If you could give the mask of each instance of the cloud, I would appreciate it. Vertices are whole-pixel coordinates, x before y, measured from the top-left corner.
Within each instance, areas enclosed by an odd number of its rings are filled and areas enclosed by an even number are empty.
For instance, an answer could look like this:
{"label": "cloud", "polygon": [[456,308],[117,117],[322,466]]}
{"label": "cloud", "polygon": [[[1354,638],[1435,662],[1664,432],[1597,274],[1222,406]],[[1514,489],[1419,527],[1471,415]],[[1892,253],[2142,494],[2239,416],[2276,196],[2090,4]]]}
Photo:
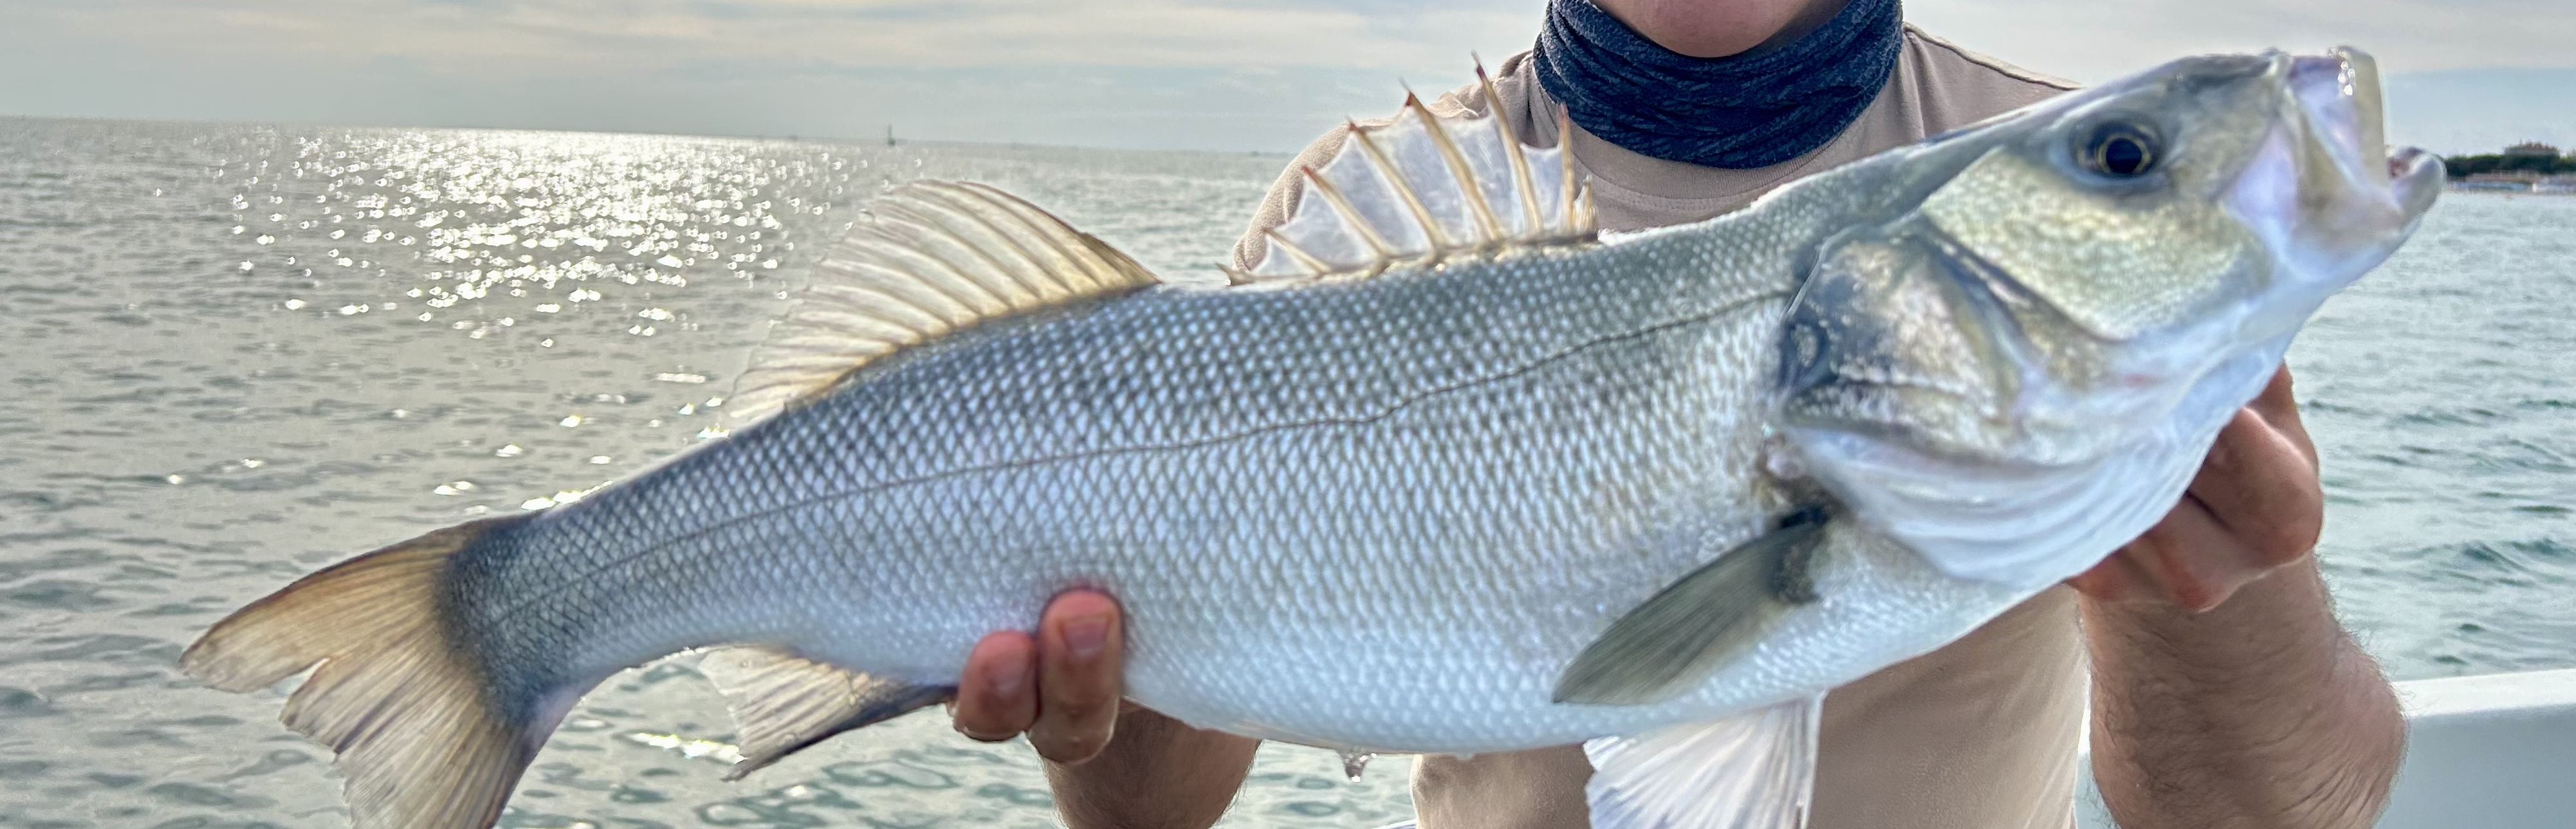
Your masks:
{"label": "cloud", "polygon": [[247,0],[209,4],[112,0],[101,4],[55,5],[21,24],[75,37],[151,44],[208,57],[255,52],[325,62],[400,56],[442,73],[474,77],[519,73],[608,74],[667,68],[692,62],[758,60],[785,66],[932,68],[1056,65],[1175,66],[1326,66],[1389,69],[1418,68],[1429,53],[1448,63],[1463,61],[1469,43],[1526,43],[1534,29],[1539,2],[1459,2],[1372,9],[1355,4],[1172,0],[642,0],[614,3],[580,0],[487,3],[446,0],[352,0],[336,3]]}
{"label": "cloud", "polygon": [[2282,48],[2309,53],[2345,43],[2373,53],[2387,73],[2503,66],[2576,66],[2568,45],[2576,33],[2576,5],[2559,0],[2139,0],[2119,3],[2070,3],[2053,0],[1948,0],[1908,4],[1909,18],[1956,41],[2078,80],[2101,81],[2188,54]]}
{"label": "cloud", "polygon": [[2386,84],[2391,141],[2421,146],[2444,154],[2492,153],[2512,143],[2535,140],[2576,151],[2576,69],[2491,68],[2450,70],[2394,76]]}
{"label": "cloud", "polygon": [[[1545,0],[947,0],[342,0],[1,0],[0,113],[865,137],[892,122],[909,135],[952,139],[1222,149],[1293,149],[1342,116],[1392,110],[1400,79],[1427,91],[1464,83],[1471,50],[1493,60],[1528,47]],[[2135,0],[2120,5],[2031,0],[1915,0],[1907,13],[1927,30],[2040,71],[2096,82],[2185,54],[2285,46],[2308,51],[2347,41],[2374,52],[2390,74],[2502,67],[2576,67],[2565,44],[2576,38],[2576,5],[2559,0],[2481,0],[2437,5],[2429,0]],[[2574,117],[2563,110],[2529,114],[2539,135]],[[2515,110],[2510,95],[2481,106]]]}
{"label": "cloud", "polygon": [[[472,76],[534,71],[601,74],[752,57],[785,65],[906,68],[1023,65],[1218,66],[1320,66],[1406,70],[1446,66],[1471,49],[1506,52],[1524,48],[1535,33],[1543,0],[1432,0],[1399,4],[1366,0],[744,0],[348,0],[321,4],[304,0],[105,0],[89,3],[20,0],[17,27],[217,56],[252,51],[328,61],[400,56],[437,71]],[[1908,5],[1910,18],[1957,41],[2057,74],[2098,81],[2184,54],[2353,43],[2379,54],[2393,72],[2501,66],[2570,66],[2567,43],[2576,33],[2576,5],[2557,0],[2273,0],[2140,0],[2115,4],[2031,0],[1927,0]]]}

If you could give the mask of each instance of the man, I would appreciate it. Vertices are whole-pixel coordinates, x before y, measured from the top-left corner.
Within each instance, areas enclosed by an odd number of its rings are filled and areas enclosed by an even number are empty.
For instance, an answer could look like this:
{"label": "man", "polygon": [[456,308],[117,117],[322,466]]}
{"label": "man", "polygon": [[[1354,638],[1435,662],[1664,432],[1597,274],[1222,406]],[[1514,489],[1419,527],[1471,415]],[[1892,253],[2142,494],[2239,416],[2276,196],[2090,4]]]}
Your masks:
{"label": "man", "polygon": [[[2362,827],[2378,815],[2402,748],[2403,721],[2384,677],[2335,622],[2311,550],[2322,522],[2321,487],[2285,369],[2221,434],[2186,496],[2161,523],[2092,571],[2009,612],[1958,642],[1831,692],[1826,701],[1811,826],[1820,829],[1892,827],[2064,827],[2070,823],[2075,750],[2090,671],[2093,772],[2123,827]],[[1741,207],[1780,183],[2050,97],[2071,86],[1964,50],[1902,25],[1895,0],[1554,0],[1538,49],[1501,64],[1495,101],[1471,85],[1431,104],[1435,113],[1496,112],[1532,144],[1565,144],[1588,176],[1605,231],[1691,222]],[[1248,769],[1255,740],[1199,730],[1118,702],[1119,619],[1109,596],[1075,591],[1052,602],[1036,634],[994,633],[972,652],[954,717],[961,732],[990,741],[1026,732],[1048,764],[1069,827],[1207,827],[1222,813]],[[1428,755],[1416,764],[1415,793],[1423,829],[1582,828],[1587,765],[1578,746],[1462,758]],[[1285,221],[1301,194],[1297,168],[1331,159],[1345,135],[1339,130],[1313,144],[1278,181],[1235,254],[1244,268],[1262,257],[1261,231]],[[1558,136],[1554,114],[1564,105],[1576,129]]]}

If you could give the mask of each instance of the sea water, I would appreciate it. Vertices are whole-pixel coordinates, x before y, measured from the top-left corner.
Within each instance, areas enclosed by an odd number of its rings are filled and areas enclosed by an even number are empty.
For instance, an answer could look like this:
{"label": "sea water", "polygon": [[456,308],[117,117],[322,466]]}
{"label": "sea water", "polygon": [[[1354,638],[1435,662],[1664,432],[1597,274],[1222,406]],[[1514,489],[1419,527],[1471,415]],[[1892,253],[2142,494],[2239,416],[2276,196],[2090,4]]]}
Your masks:
{"label": "sea water", "polygon": [[[175,671],[178,653],[216,618],[320,565],[466,518],[541,508],[709,437],[730,381],[813,261],[877,193],[916,177],[980,179],[1029,198],[1172,278],[1210,280],[1285,157],[583,134],[0,119],[0,632],[0,827],[339,827],[347,824],[328,752],[276,724],[281,694],[230,695],[205,689]],[[2400,679],[2576,665],[2576,331],[2565,310],[2576,291],[2576,199],[2450,195],[2391,264],[2327,306],[2290,354],[2331,499],[2322,558],[2346,622]],[[1039,765],[1025,744],[966,741],[935,710],[835,739],[734,784],[719,780],[735,755],[720,698],[682,661],[613,676],[574,711],[521,783],[505,827],[1053,826]],[[1406,763],[1382,760],[1354,783],[1331,751],[1269,745],[1224,826],[1369,827],[1406,815]]]}

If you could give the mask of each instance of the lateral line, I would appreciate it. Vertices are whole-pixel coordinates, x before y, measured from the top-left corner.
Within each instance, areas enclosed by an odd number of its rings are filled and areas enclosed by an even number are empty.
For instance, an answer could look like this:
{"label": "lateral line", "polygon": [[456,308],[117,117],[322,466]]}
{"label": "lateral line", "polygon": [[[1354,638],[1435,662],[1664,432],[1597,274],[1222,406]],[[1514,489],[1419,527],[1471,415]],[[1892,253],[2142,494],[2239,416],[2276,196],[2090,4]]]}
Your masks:
{"label": "lateral line", "polygon": [[[1775,289],[1756,292],[1701,312],[1630,331],[1579,342],[1504,371],[1425,390],[1390,402],[1371,413],[1354,417],[1327,417],[1255,427],[1213,437],[1162,444],[1112,447],[1037,458],[1011,460],[937,471],[800,498],[793,502],[768,506],[747,514],[719,520],[702,528],[678,534],[605,562],[595,562],[577,576],[587,578],[660,551],[680,542],[703,537],[749,520],[831,500],[893,490],[963,476],[1101,457],[1204,448],[1297,429],[1374,424],[1430,399],[1521,376],[1598,347],[1652,336],[1672,330],[1705,323],[1739,312],[1763,300],[1784,298],[1793,294]],[[502,610],[497,618],[509,619],[536,602],[532,598]]]}

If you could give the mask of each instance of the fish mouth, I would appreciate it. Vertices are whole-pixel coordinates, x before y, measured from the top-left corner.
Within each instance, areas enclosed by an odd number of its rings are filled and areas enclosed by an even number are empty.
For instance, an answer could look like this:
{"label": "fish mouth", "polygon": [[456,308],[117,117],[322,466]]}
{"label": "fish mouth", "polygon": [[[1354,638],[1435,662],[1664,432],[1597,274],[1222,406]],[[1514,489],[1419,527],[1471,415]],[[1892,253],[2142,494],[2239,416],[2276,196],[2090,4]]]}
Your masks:
{"label": "fish mouth", "polygon": [[2317,138],[2328,150],[2347,185],[2362,192],[2382,197],[2409,224],[2429,209],[2439,191],[2442,178],[2437,157],[2415,147],[2401,147],[2392,152],[2386,142],[2383,95],[2375,59],[2357,48],[2342,46],[2325,55],[2288,57],[2287,81]]}

